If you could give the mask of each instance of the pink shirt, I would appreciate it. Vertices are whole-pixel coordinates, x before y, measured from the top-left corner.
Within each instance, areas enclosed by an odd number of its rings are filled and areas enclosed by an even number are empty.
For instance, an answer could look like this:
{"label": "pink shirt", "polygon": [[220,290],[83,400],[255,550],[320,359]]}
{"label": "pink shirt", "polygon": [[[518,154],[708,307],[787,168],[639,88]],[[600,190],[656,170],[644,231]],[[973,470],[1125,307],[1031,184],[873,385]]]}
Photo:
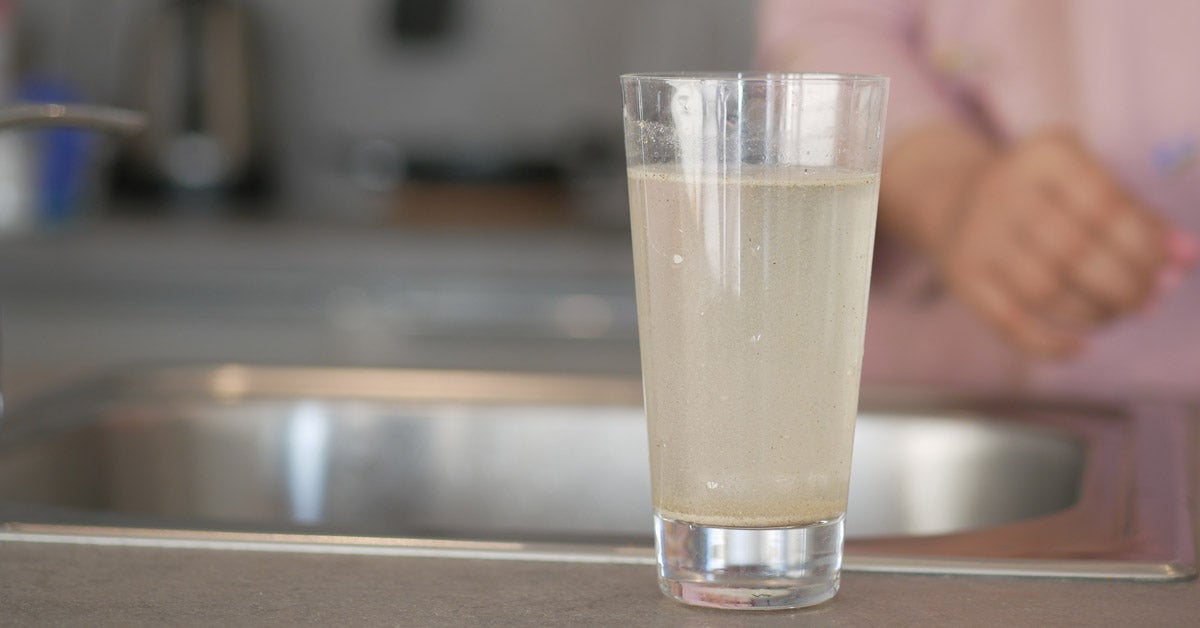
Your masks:
{"label": "pink shirt", "polygon": [[[981,126],[1008,141],[1051,126],[1072,129],[1132,192],[1184,231],[1200,235],[1200,8],[1195,0],[763,0],[760,10],[760,63],[765,69],[877,73],[892,77],[888,124],[889,142],[927,122],[954,116]],[[990,388],[1026,388],[1100,393],[1133,392],[1200,393],[1200,273],[1193,273],[1153,310],[1118,322],[1098,333],[1082,356],[1061,364],[1024,361],[953,299],[928,293],[930,268],[913,260],[893,261],[873,289],[864,372],[866,381],[908,384],[943,384]]]}

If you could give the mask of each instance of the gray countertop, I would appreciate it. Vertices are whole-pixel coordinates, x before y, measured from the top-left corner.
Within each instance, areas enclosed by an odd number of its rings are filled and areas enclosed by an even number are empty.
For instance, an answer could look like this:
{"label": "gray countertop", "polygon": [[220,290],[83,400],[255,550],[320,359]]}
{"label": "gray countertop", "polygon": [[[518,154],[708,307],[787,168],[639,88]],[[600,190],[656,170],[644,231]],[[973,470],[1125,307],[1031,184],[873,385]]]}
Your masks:
{"label": "gray countertop", "polygon": [[[691,608],[665,598],[658,591],[652,567],[638,566],[372,556],[324,555],[0,542],[0,625],[296,625],[656,625],[689,626],[762,625],[914,626],[943,625],[1004,626],[1195,626],[1200,616],[1200,581],[1164,583],[1121,581],[845,573],[841,591],[834,601],[806,610],[750,613]],[[1200,429],[1190,430],[1192,503],[1200,496]]]}
{"label": "gray countertop", "polygon": [[4,543],[0,545],[0,624],[26,625],[193,624],[254,625],[661,625],[684,626],[768,625],[914,626],[919,625],[1034,625],[1191,626],[1200,616],[1200,584],[1111,582],[975,577],[910,576],[846,573],[841,593],[830,603],[797,612],[743,613],[690,608],[667,599],[657,591],[652,567],[443,559],[313,555]]}

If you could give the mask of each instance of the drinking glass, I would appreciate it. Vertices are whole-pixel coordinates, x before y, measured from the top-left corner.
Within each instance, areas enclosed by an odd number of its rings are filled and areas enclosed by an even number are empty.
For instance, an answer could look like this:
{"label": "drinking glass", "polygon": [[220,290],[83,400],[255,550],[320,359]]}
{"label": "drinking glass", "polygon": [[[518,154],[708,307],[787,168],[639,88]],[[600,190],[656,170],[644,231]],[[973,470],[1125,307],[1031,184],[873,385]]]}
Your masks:
{"label": "drinking glass", "polygon": [[625,133],[645,407],[647,414],[660,588],[667,595],[691,604],[725,608],[764,609],[806,607],[831,598],[839,588],[845,510],[860,377],[888,81],[880,76],[816,74],[672,74],[622,75]]}

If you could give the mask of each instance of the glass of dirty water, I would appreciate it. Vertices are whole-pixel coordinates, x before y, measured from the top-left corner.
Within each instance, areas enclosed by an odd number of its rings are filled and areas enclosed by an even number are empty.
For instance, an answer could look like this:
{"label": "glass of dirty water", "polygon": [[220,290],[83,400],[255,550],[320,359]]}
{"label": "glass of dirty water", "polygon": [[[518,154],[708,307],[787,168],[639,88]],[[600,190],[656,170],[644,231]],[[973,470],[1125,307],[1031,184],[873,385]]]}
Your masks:
{"label": "glass of dirty water", "polygon": [[853,433],[857,408],[888,83],[886,77],[824,74],[629,74],[621,77],[643,379],[648,425],[660,588],[667,595],[690,604],[737,609],[796,608],[833,598],[839,585]]}

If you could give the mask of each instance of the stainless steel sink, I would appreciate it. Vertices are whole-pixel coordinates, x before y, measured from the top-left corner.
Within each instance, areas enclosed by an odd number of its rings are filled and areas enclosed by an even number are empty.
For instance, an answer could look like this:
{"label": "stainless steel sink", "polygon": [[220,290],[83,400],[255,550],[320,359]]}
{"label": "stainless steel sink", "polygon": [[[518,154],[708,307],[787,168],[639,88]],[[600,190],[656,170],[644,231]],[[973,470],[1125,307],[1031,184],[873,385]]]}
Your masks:
{"label": "stainless steel sink", "polygon": [[[652,562],[647,457],[639,384],[631,380],[493,372],[222,367],[163,368],[117,374],[27,408],[23,420],[0,432],[0,539],[301,551],[411,554],[511,559]],[[848,521],[848,569],[948,573],[989,573],[1175,579],[1194,574],[1184,459],[1185,407],[1169,404],[1138,406],[902,398],[865,398],[857,429]]]}

